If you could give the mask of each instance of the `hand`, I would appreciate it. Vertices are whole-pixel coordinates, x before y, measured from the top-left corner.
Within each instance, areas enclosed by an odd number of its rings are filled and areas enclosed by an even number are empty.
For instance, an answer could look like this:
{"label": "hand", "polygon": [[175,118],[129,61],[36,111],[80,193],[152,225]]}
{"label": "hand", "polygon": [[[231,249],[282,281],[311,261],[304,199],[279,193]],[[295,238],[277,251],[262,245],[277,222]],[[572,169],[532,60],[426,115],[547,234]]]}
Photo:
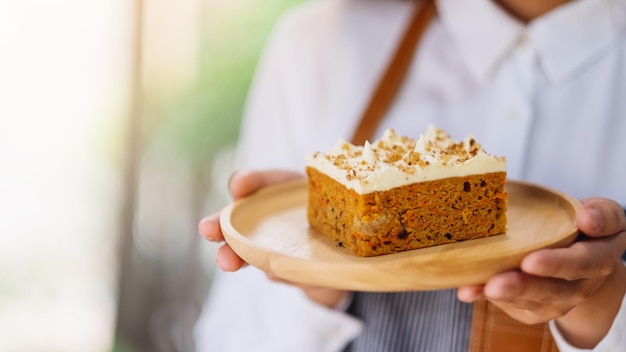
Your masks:
{"label": "hand", "polygon": [[[251,194],[260,189],[266,186],[302,177],[299,173],[284,171],[266,171],[262,172],[236,172],[231,175],[228,186],[230,195],[236,200]],[[219,221],[221,211],[202,219],[198,226],[199,233],[208,240],[214,242],[223,242],[224,238]],[[229,272],[233,272],[238,270],[246,264],[230,247],[228,244],[224,243],[217,251],[217,263],[220,269]]]}
{"label": "hand", "polygon": [[526,256],[521,263],[520,271],[513,271],[497,274],[484,285],[461,287],[458,291],[458,299],[469,302],[482,298],[486,298],[502,309],[515,319],[528,324],[540,323],[555,319],[560,331],[569,343],[580,348],[590,348],[595,346],[606,334],[611,326],[626,291],[626,269],[620,258],[626,247],[626,218],[620,205],[610,200],[599,198],[591,198],[583,201],[583,205],[576,214],[576,226],[586,235],[584,239],[564,248],[538,250]]}
{"label": "hand", "polygon": [[[234,200],[247,196],[264,187],[274,184],[303,177],[300,173],[285,171],[272,170],[270,171],[244,172],[236,172],[232,174],[228,185],[230,193]],[[347,296],[347,292],[336,290],[296,284],[279,278],[272,273],[267,273],[269,279],[273,281],[289,284],[298,287],[303,290],[309,299],[326,306],[330,308],[334,308]],[[224,271],[233,272],[238,270],[246,265],[245,261],[241,258],[232,250],[228,244],[224,243],[217,251],[216,259],[219,268]],[[201,220],[198,226],[199,233],[208,240],[214,242],[224,242],[224,237],[219,222],[220,213],[218,212]]]}

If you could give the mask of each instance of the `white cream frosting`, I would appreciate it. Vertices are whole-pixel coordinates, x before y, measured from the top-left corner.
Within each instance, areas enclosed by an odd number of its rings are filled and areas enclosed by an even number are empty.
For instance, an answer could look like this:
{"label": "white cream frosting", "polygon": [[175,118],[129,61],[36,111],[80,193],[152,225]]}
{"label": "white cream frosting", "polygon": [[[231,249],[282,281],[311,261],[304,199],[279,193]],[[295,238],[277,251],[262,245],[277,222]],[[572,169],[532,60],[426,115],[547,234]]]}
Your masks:
{"label": "white cream frosting", "polygon": [[398,135],[393,129],[387,130],[381,138],[373,143],[365,142],[364,146],[356,146],[342,140],[327,154],[318,152],[306,157],[306,165],[323,173],[360,194],[365,194],[377,191],[383,191],[410,184],[447,178],[506,171],[506,158],[489,155],[471,135],[461,142],[454,141],[446,132],[431,125],[417,140]]}

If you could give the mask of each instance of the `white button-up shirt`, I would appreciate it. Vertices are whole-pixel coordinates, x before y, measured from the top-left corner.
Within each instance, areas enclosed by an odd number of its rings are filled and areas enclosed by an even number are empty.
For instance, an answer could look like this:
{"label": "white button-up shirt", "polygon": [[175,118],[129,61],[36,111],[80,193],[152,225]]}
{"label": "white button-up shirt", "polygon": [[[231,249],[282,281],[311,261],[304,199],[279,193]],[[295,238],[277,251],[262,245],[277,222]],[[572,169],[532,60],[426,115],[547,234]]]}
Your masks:
{"label": "white button-up shirt", "polygon": [[[378,131],[393,128],[402,134],[417,137],[431,123],[446,130],[459,140],[472,133],[489,153],[506,156],[509,178],[535,182],[579,197],[604,196],[626,204],[626,0],[578,0],[560,7],[524,26],[489,0],[439,0],[438,16],[426,31],[402,90]],[[249,99],[239,148],[239,166],[247,168],[286,168],[304,171],[304,155],[317,151],[327,151],[340,139],[349,138],[410,16],[412,3],[405,1],[320,0],[312,2],[291,11],[278,23],[259,66]],[[199,350],[236,351],[338,351],[361,331],[361,323],[348,315],[311,304],[298,289],[268,282],[254,267],[232,274],[218,274],[209,301],[196,329]],[[594,351],[616,351],[626,347],[626,308],[624,303],[612,329]],[[551,326],[561,351],[577,351],[562,340],[557,330]]]}

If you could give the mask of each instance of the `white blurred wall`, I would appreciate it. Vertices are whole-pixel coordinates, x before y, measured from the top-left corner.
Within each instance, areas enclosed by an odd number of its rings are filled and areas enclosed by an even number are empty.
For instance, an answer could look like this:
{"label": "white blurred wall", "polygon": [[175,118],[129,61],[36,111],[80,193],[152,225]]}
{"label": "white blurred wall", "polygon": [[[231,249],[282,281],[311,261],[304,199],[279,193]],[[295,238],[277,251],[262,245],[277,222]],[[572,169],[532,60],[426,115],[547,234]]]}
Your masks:
{"label": "white blurred wall", "polygon": [[121,162],[128,105],[131,49],[132,1],[118,0],[0,0],[0,351],[105,351],[111,349],[115,314],[115,242],[121,185]]}

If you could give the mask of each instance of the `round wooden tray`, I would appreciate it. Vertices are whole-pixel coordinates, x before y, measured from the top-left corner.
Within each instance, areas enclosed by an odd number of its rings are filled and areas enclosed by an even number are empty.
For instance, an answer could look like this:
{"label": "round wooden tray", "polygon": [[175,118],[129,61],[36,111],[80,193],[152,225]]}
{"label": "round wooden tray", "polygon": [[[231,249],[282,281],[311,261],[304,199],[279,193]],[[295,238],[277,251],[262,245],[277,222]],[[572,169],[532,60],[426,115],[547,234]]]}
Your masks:
{"label": "round wooden tray", "polygon": [[306,217],[307,188],[303,180],[265,188],[250,196],[236,201],[223,210],[220,221],[226,241],[236,253],[248,263],[266,272],[271,272],[281,278],[299,283],[340,289],[366,291],[397,291],[442,289],[486,282],[488,278],[499,272],[516,269],[525,255],[540,248],[567,246],[576,238],[578,231],[575,225],[575,213],[580,204],[575,198],[537,185],[515,181],[508,181],[505,187],[509,195],[507,215],[508,232],[501,235],[374,257],[358,257],[309,227]]}

